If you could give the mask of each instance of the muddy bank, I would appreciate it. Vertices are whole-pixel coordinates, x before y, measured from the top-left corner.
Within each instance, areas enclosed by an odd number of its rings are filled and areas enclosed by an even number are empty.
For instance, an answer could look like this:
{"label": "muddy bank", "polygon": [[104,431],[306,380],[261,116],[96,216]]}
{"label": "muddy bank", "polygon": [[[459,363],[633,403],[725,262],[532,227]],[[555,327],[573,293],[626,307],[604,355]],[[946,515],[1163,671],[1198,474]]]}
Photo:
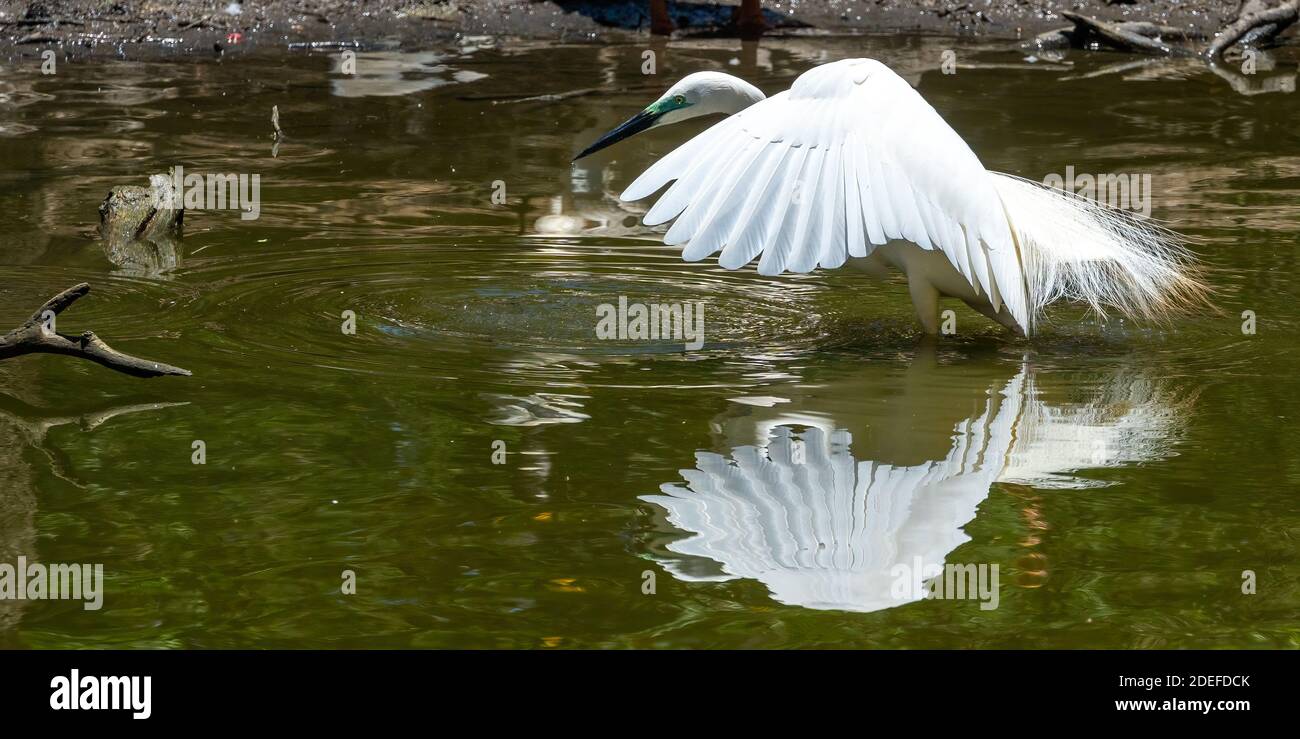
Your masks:
{"label": "muddy bank", "polygon": [[[327,42],[420,47],[458,37],[484,35],[572,41],[624,38],[648,32],[648,0],[621,3],[566,0],[373,0],[353,2],[338,0],[278,0],[235,2],[228,0],[119,0],[0,0],[0,47],[10,56],[56,45],[73,52],[85,50],[128,55],[153,51],[220,53],[246,48]],[[1070,24],[1060,14],[1069,11],[1113,20],[1146,20],[1183,29],[1195,36],[1211,36],[1235,15],[1238,3],[1206,0],[1136,0],[912,0],[764,0],[763,7],[775,34],[866,32],[918,32],[1014,39]],[[725,0],[720,4],[670,3],[669,11],[682,35],[726,33],[734,0]]]}

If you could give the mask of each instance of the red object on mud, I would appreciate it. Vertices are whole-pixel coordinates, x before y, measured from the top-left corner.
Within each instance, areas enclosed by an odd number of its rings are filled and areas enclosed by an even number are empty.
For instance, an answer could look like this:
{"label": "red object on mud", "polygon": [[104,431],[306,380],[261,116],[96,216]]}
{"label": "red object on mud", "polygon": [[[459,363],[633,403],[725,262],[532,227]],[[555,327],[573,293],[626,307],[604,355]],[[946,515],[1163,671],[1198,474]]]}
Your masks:
{"label": "red object on mud", "polygon": [[226,40],[228,44],[238,44],[242,39],[242,34],[237,32],[232,32],[227,35]]}

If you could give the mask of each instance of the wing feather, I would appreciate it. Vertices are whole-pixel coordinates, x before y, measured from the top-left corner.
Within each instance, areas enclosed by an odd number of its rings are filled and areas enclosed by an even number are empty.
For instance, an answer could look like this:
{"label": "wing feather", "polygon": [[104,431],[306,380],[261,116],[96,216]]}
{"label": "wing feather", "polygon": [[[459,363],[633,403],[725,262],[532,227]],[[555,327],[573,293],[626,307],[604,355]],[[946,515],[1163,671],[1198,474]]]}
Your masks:
{"label": "wing feather", "polygon": [[[802,193],[798,185],[803,174],[804,166],[809,156],[810,148],[806,146],[792,147],[792,152],[783,162],[783,176],[774,179],[772,187],[778,191],[775,200],[768,202],[769,207],[766,213],[760,215],[764,224],[755,241],[760,244],[755,251],[755,255],[761,254],[758,270],[762,275],[778,275],[785,271],[787,252],[781,245],[781,231],[788,223],[793,224],[797,220],[798,203],[793,214],[789,213],[791,203],[797,198],[802,198]],[[748,235],[741,235],[742,242]]]}
{"label": "wing feather", "polygon": [[856,157],[844,151],[852,145],[852,141],[843,144],[839,153],[841,158],[843,181],[842,192],[848,256],[857,257],[867,257],[866,217],[863,212],[858,187]]}
{"label": "wing feather", "polygon": [[[730,244],[734,245],[732,234],[736,224],[751,218],[767,183],[771,180],[784,152],[780,148],[764,146],[760,143],[753,160],[747,168],[742,181],[728,195],[716,214],[708,220],[695,232],[683,253],[683,258],[689,261],[698,261]],[[744,262],[739,262],[736,267],[743,266]]]}
{"label": "wing feather", "polygon": [[664,243],[668,245],[679,245],[688,241],[693,234],[698,234],[701,226],[710,219],[715,218],[722,207],[726,204],[731,193],[741,184],[744,171],[754,163],[756,150],[760,147],[756,139],[745,138],[729,162],[724,162],[719,179],[721,184],[693,201],[671,226],[664,238]]}
{"label": "wing feather", "polygon": [[818,147],[809,150],[800,182],[800,187],[797,197],[797,218],[789,219],[781,230],[777,246],[786,257],[786,268],[793,272],[800,273],[811,271],[815,267],[819,253],[816,248],[800,248],[806,243],[813,247],[821,244],[815,236],[820,227],[818,223],[820,216],[821,200],[829,195],[825,170],[829,165],[826,147]]}
{"label": "wing feather", "polygon": [[[829,190],[821,195],[818,227],[813,244],[821,244],[820,253],[808,263],[806,271],[810,271],[818,266],[830,269],[839,268],[847,258],[847,233],[848,223],[842,219],[845,200],[843,174],[844,160],[841,148],[837,146],[827,154],[829,173],[822,181]],[[814,249],[808,249],[809,254],[816,253]]]}
{"label": "wing feather", "polygon": [[902,231],[887,194],[886,181],[882,173],[881,159],[868,147],[864,147],[862,156],[868,166],[868,191],[864,194],[870,198],[870,206],[864,200],[864,207],[871,207],[879,220],[882,237],[879,243],[883,244],[892,238],[903,238]]}
{"label": "wing feather", "polygon": [[640,200],[652,194],[681,174],[683,167],[704,151],[719,138],[729,136],[733,130],[739,126],[748,111],[744,111],[721,121],[663,157],[644,172],[619,197],[625,201]]}
{"label": "wing feather", "polygon": [[716,179],[718,173],[746,141],[737,137],[726,137],[708,150],[698,155],[687,165],[682,173],[650,210],[643,219],[647,225],[659,225],[679,216],[691,203],[718,189]]}
{"label": "wing feather", "polygon": [[[798,170],[805,150],[801,148],[790,149],[769,147],[769,160],[764,171],[766,178],[747,193],[744,205],[733,221],[719,262],[724,268],[735,269],[747,264],[760,254],[765,243],[775,214],[783,218],[790,194],[787,182]],[[791,151],[796,153],[792,156],[787,153]]]}

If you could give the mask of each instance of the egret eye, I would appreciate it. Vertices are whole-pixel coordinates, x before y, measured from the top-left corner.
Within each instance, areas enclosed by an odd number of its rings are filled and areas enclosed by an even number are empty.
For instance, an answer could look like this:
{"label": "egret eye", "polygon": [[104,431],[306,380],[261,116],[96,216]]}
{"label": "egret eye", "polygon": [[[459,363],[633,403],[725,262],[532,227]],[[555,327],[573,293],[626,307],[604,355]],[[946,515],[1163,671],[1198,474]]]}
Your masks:
{"label": "egret eye", "polygon": [[686,102],[684,96],[679,94],[679,95],[674,96],[674,103],[678,105],[682,105]]}

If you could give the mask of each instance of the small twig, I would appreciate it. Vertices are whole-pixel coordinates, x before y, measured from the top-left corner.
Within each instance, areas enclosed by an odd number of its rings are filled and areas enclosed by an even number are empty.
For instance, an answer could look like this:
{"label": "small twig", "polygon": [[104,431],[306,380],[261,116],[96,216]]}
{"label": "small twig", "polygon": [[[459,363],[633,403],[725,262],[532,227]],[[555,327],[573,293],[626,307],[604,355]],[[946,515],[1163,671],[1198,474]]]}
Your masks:
{"label": "small twig", "polygon": [[77,25],[84,25],[84,23],[71,21],[66,21],[43,16],[42,18],[28,19],[27,18],[2,22],[6,25],[29,26],[33,27],[37,26],[54,24],[56,26],[60,24]]}
{"label": "small twig", "polygon": [[211,20],[213,16],[210,14],[178,26],[178,31],[184,31],[194,27],[202,25]]}
{"label": "small twig", "polygon": [[[582,88],[558,93],[540,94],[530,92],[473,94],[457,95],[456,100],[477,102],[484,101],[499,104],[531,102],[552,102],[604,92],[611,93],[615,91],[602,87]],[[622,89],[618,92],[638,92],[661,91],[663,87],[655,85],[637,85]]]}
{"label": "small twig", "polygon": [[273,105],[271,117],[271,121],[274,128],[272,154],[273,158],[278,156],[278,151],[281,143],[285,140],[286,136],[280,126],[278,109],[278,105]]}
{"label": "small twig", "polygon": [[360,49],[362,45],[359,41],[313,41],[309,42],[293,42],[289,43],[287,48],[292,51],[297,50],[349,49]]}
{"label": "small twig", "polygon": [[89,283],[82,283],[64,291],[47,301],[21,326],[0,337],[0,360],[33,353],[45,353],[79,357],[132,376],[147,378],[167,375],[178,376],[191,376],[188,370],[131,356],[115,350],[89,330],[76,337],[48,331],[46,327],[48,317],[58,315],[90,291]]}
{"label": "small twig", "polygon": [[585,88],[559,93],[533,95],[520,98],[504,100],[492,100],[493,104],[512,104],[534,102],[556,102],[568,99],[590,95],[601,91],[603,88]]}

